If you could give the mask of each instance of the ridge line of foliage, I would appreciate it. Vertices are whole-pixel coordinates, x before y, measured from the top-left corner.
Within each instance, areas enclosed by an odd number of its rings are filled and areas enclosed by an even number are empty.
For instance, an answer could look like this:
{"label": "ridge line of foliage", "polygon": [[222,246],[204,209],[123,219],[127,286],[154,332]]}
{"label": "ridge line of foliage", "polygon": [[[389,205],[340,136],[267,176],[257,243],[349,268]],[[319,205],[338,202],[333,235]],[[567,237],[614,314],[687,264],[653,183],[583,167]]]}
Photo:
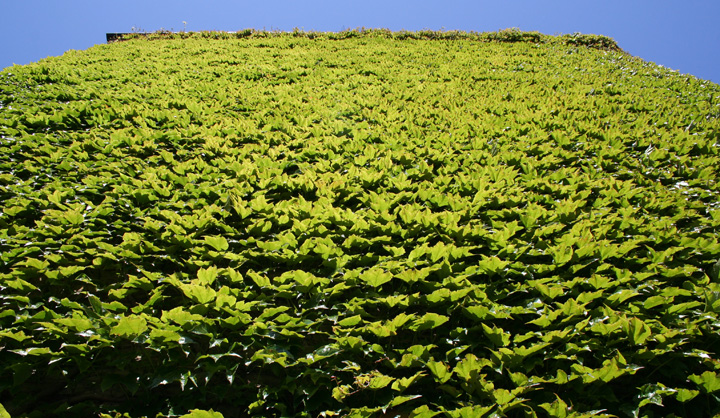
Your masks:
{"label": "ridge line of foliage", "polygon": [[195,38],[218,39],[265,38],[283,36],[291,36],[297,38],[332,40],[340,40],[361,37],[380,37],[399,40],[471,40],[485,42],[498,42],[559,43],[565,45],[583,46],[600,50],[624,52],[611,37],[602,35],[577,33],[558,35],[548,35],[535,31],[523,31],[517,28],[509,28],[492,32],[483,32],[452,30],[447,31],[425,30],[414,31],[366,28],[365,27],[334,32],[305,31],[296,28],[292,32],[249,29],[234,32],[220,31],[177,32],[163,30],[147,33],[136,33],[126,34],[116,40],[120,41],[132,39],[147,38],[152,40],[163,39],[180,39]]}

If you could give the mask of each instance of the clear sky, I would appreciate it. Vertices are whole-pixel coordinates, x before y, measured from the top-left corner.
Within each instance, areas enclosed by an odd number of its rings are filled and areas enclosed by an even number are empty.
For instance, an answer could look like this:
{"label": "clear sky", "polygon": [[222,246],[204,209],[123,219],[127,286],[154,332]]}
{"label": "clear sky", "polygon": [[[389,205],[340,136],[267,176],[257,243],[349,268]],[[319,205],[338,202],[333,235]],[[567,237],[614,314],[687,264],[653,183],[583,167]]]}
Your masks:
{"label": "clear sky", "polygon": [[361,27],[400,30],[441,29],[485,32],[514,27],[527,31],[537,31],[547,34],[580,33],[605,35],[614,38],[624,50],[637,57],[720,84],[720,0],[550,0],[546,1],[528,0],[411,0],[262,0],[242,1],[220,0],[131,0],[113,1],[91,0],[0,0],[0,68],[37,61],[48,56],[58,56],[71,49],[80,50],[105,42],[105,32],[131,32],[134,28],[150,32],[161,29],[194,31],[211,30],[233,31],[248,28],[289,31],[295,28],[319,31],[336,31]]}

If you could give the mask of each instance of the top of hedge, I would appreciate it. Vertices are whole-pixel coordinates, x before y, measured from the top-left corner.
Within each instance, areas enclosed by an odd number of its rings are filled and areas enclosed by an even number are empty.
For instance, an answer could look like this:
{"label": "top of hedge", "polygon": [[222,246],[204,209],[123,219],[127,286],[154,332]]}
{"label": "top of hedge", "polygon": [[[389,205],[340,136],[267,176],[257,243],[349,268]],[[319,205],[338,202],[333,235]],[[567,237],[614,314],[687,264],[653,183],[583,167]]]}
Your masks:
{"label": "top of hedge", "polygon": [[557,43],[569,45],[585,46],[601,50],[618,51],[623,51],[612,38],[602,35],[576,33],[559,35],[548,35],[535,31],[522,31],[516,28],[510,28],[493,32],[460,31],[456,30],[444,31],[425,30],[415,31],[392,31],[388,29],[373,29],[360,28],[346,30],[339,32],[323,32],[296,30],[291,32],[248,29],[232,32],[220,31],[174,32],[162,30],[150,33],[108,33],[108,42],[141,38],[145,37],[149,39],[178,39],[197,38],[220,39],[261,38],[284,36],[290,36],[299,38],[336,40],[361,37],[381,37],[401,40],[405,39],[420,40],[472,40],[484,42],[519,42],[542,43]]}

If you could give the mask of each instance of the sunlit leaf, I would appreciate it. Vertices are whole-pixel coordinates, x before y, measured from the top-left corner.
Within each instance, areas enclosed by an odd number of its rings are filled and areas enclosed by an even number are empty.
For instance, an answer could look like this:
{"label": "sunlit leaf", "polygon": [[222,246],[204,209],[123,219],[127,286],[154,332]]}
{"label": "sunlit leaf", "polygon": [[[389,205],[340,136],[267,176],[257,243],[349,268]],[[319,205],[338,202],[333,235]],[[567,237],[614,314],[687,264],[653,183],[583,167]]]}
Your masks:
{"label": "sunlit leaf", "polygon": [[538,405],[546,411],[550,417],[557,418],[564,418],[568,416],[569,409],[568,406],[559,396],[555,395],[557,399],[551,403],[545,403]]}
{"label": "sunlit leaf", "polygon": [[441,383],[445,383],[452,377],[453,373],[450,369],[448,365],[441,362],[433,361],[428,361],[426,364],[428,368],[432,373],[437,382]]}
{"label": "sunlit leaf", "polygon": [[360,274],[360,279],[372,287],[378,287],[385,283],[389,282],[393,278],[393,274],[378,268],[372,268]]}
{"label": "sunlit leaf", "polygon": [[507,346],[510,342],[511,334],[507,333],[501,328],[494,326],[492,328],[484,323],[480,325],[482,325],[483,331],[488,338],[489,338],[493,345],[498,346]]}
{"label": "sunlit leaf", "polygon": [[392,389],[398,391],[403,392],[411,385],[421,377],[426,374],[423,372],[419,372],[414,375],[409,377],[399,378],[392,382]]}
{"label": "sunlit leaf", "polygon": [[653,334],[649,326],[638,318],[631,318],[631,319],[623,323],[623,327],[634,345],[641,345]]}
{"label": "sunlit leaf", "polygon": [[211,409],[207,410],[193,409],[187,414],[181,416],[180,418],[223,418],[224,416],[220,412],[216,412]]}
{"label": "sunlit leaf", "polygon": [[115,327],[112,328],[111,332],[116,335],[124,337],[134,337],[140,335],[148,329],[146,318],[139,316],[122,316]]}
{"label": "sunlit leaf", "polygon": [[701,388],[704,393],[712,393],[720,390],[720,375],[711,371],[707,371],[699,375],[693,374],[688,377],[689,380],[697,384]]}
{"label": "sunlit leaf", "polygon": [[204,239],[205,243],[217,251],[224,251],[229,248],[229,244],[226,238],[222,236],[206,236]]}
{"label": "sunlit leaf", "polygon": [[411,325],[407,326],[410,329],[414,331],[420,331],[428,329],[432,329],[440,326],[447,322],[449,319],[447,316],[433,313],[427,313],[422,316],[415,319]]}
{"label": "sunlit leaf", "polygon": [[205,285],[183,284],[181,287],[182,292],[189,298],[193,301],[197,303],[202,304],[208,303],[214,300],[216,295],[215,290]]}

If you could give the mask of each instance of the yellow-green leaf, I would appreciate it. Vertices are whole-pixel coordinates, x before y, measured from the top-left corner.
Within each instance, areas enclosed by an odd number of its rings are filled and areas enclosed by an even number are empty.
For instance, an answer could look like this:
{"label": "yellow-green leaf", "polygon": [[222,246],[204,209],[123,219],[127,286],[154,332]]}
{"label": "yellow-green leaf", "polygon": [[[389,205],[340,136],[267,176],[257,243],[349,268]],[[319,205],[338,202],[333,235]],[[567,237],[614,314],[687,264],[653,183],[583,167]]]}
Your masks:
{"label": "yellow-green leaf", "polygon": [[203,410],[195,409],[186,414],[179,417],[182,418],[224,418],[223,414],[222,414],[211,409],[209,410]]}
{"label": "yellow-green leaf", "polygon": [[393,382],[394,378],[390,376],[384,375],[376,371],[372,376],[368,386],[371,389],[379,389],[383,388],[387,386],[392,382]]}
{"label": "yellow-green leaf", "polygon": [[186,311],[181,307],[177,307],[169,311],[164,311],[161,316],[162,321],[167,322],[171,321],[181,326],[188,322],[198,321],[204,318],[200,315],[191,313]]}
{"label": "yellow-green leaf", "polygon": [[720,377],[718,374],[711,371],[707,371],[700,375],[693,375],[689,376],[689,380],[695,383],[706,393],[712,393],[720,390]]}
{"label": "yellow-green leaf", "polygon": [[505,405],[512,401],[516,396],[508,390],[504,389],[497,389],[493,391],[492,395],[496,402],[500,405]]}
{"label": "yellow-green leaf", "polygon": [[228,242],[225,237],[221,236],[206,236],[203,241],[208,245],[213,248],[217,251],[223,251],[228,250],[229,246]]}
{"label": "yellow-green leaf", "polygon": [[387,272],[380,268],[372,268],[367,270],[360,275],[360,279],[366,283],[373,287],[378,287],[385,283],[389,282],[393,277],[392,273]]}
{"label": "yellow-green leaf", "polygon": [[185,295],[193,301],[200,304],[204,304],[212,301],[215,299],[216,293],[213,289],[207,286],[202,285],[188,284],[182,284],[181,289]]}
{"label": "yellow-green leaf", "polygon": [[623,323],[623,327],[626,332],[634,345],[641,345],[653,334],[649,326],[641,320],[637,318],[633,318]]}
{"label": "yellow-green leaf", "polygon": [[418,318],[413,321],[412,325],[407,326],[407,328],[414,331],[418,331],[436,328],[447,322],[450,319],[444,315],[436,314],[431,312],[423,315],[423,316]]}
{"label": "yellow-green leaf", "polygon": [[677,400],[684,403],[689,401],[695,398],[700,392],[697,390],[691,390],[682,388],[677,390],[676,397]]}
{"label": "yellow-green leaf", "polygon": [[5,407],[1,404],[0,405],[0,418],[11,418],[10,414],[8,412]]}
{"label": "yellow-green leaf", "polygon": [[211,267],[199,269],[197,275],[198,280],[200,284],[206,285],[210,285],[214,283],[218,275],[219,271],[217,267],[211,265]]}
{"label": "yellow-green leaf", "polygon": [[426,363],[427,366],[434,376],[436,381],[442,384],[446,382],[451,378],[453,373],[450,369],[448,365],[444,363],[431,360]]}
{"label": "yellow-green leaf", "polygon": [[338,322],[339,325],[345,327],[351,327],[356,325],[363,321],[360,315],[354,315],[356,316],[349,317],[342,320]]}
{"label": "yellow-green leaf", "polygon": [[127,316],[121,318],[116,326],[112,328],[111,332],[114,334],[119,336],[132,337],[138,336],[147,330],[147,322],[144,317],[138,316]]}
{"label": "yellow-green leaf", "polygon": [[487,325],[483,323],[482,327],[485,334],[495,346],[506,346],[510,343],[511,335],[507,333],[501,328],[494,326],[491,328]]}
{"label": "yellow-green leaf", "polygon": [[403,378],[399,378],[393,382],[391,388],[394,390],[402,392],[408,388],[414,382],[420,377],[425,376],[425,372],[419,372],[414,375],[409,377]]}
{"label": "yellow-green leaf", "polygon": [[540,404],[540,407],[546,410],[549,416],[553,418],[566,418],[568,415],[568,406],[560,397],[556,395],[556,400],[552,404],[546,403]]}

